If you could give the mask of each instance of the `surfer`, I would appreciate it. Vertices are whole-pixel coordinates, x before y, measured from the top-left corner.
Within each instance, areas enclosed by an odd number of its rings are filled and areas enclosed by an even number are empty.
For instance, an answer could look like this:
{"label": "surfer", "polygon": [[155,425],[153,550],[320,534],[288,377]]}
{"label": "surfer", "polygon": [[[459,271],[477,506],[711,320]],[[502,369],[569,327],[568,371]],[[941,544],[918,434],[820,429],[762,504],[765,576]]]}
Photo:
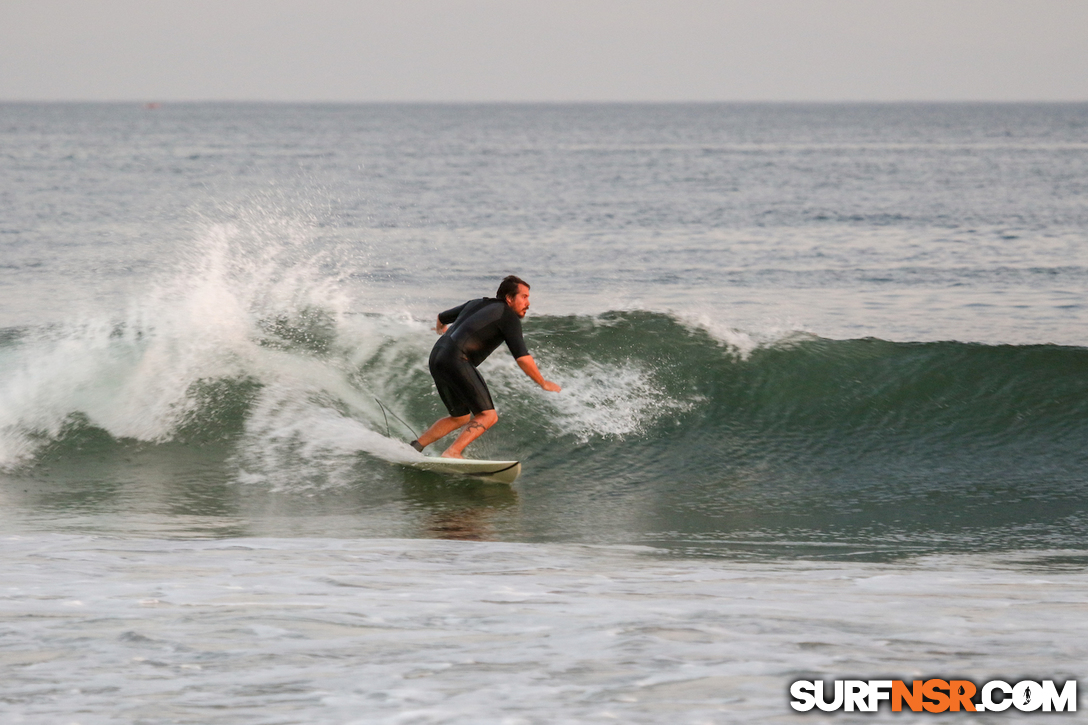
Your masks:
{"label": "surfer", "polygon": [[530,286],[525,281],[512,274],[502,280],[495,297],[472,300],[438,314],[435,330],[441,336],[434,346],[429,359],[429,368],[437,389],[450,415],[437,421],[411,445],[420,452],[429,444],[464,426],[464,430],[442,456],[461,459],[464,448],[496,423],[498,419],[487,385],[476,368],[504,341],[522,371],[546,391],[558,392],[562,389],[558,384],[544,379],[523,340],[521,321],[529,307]]}

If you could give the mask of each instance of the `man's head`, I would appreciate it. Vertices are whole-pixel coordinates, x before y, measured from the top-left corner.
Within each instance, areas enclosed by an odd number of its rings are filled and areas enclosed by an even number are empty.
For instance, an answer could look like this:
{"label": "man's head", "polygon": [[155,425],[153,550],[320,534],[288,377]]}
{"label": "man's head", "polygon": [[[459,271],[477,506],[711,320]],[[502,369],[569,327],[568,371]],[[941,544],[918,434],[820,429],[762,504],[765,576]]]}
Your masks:
{"label": "man's head", "polygon": [[523,317],[529,307],[529,284],[515,275],[509,275],[502,280],[496,294],[497,298],[505,301],[519,317]]}

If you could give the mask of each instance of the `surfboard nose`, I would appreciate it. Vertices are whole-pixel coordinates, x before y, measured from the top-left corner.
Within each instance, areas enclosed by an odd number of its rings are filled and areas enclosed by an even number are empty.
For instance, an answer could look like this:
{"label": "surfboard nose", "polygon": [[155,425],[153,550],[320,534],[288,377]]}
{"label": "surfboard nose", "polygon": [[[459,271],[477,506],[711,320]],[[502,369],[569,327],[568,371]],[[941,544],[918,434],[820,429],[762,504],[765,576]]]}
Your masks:
{"label": "surfboard nose", "polygon": [[400,462],[403,465],[414,468],[433,472],[475,477],[490,481],[509,484],[514,482],[521,473],[521,465],[519,461],[501,461],[445,458],[437,457],[421,456],[413,460]]}
{"label": "surfboard nose", "polygon": [[498,482],[510,484],[514,482],[519,476],[521,471],[521,466],[520,462],[515,462],[514,465],[507,468],[488,475],[489,480],[493,480]]}

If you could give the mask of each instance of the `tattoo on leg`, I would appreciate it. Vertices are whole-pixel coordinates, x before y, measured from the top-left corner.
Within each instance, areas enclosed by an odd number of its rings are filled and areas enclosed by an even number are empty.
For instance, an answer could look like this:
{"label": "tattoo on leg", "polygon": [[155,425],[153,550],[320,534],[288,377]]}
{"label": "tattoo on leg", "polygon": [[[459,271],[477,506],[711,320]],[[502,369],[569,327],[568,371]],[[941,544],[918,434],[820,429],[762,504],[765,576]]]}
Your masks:
{"label": "tattoo on leg", "polygon": [[482,424],[474,420],[467,425],[466,431],[473,431],[477,430],[484,431],[487,429]]}

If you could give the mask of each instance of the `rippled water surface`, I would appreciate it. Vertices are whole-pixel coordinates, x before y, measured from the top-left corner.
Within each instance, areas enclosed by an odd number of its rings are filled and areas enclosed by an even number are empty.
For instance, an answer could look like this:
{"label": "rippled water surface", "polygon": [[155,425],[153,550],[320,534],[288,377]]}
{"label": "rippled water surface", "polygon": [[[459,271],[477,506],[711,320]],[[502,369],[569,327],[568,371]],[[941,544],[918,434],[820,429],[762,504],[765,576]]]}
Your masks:
{"label": "rippled water surface", "polygon": [[[789,720],[788,683],[801,677],[955,675],[970,679],[1077,676],[1087,528],[1088,312],[1088,105],[258,105],[0,104],[0,576],[0,710],[6,721],[45,723],[740,722]],[[525,338],[546,375],[565,388],[558,396],[537,390],[502,349],[482,366],[501,420],[469,453],[522,460],[524,473],[513,487],[405,469],[409,440],[443,412],[425,366],[436,312],[485,294],[512,271],[533,284]]]}

